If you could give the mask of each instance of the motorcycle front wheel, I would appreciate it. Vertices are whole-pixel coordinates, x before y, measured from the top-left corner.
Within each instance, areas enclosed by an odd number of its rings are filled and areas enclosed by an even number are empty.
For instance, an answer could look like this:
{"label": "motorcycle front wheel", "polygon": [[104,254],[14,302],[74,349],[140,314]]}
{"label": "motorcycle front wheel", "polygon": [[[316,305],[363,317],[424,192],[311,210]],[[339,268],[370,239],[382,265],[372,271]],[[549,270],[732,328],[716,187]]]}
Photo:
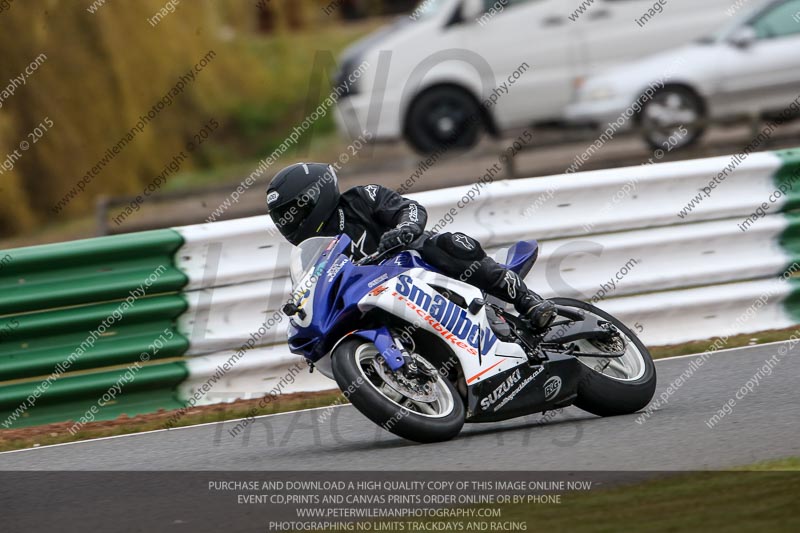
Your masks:
{"label": "motorcycle front wheel", "polygon": [[418,364],[427,368],[429,374],[412,378],[405,375],[402,369],[395,373],[388,368],[374,344],[364,339],[355,338],[342,342],[333,353],[332,368],[335,379],[342,392],[361,413],[387,431],[406,439],[422,443],[439,442],[451,439],[459,433],[465,421],[465,406],[454,385],[419,354],[414,354]]}

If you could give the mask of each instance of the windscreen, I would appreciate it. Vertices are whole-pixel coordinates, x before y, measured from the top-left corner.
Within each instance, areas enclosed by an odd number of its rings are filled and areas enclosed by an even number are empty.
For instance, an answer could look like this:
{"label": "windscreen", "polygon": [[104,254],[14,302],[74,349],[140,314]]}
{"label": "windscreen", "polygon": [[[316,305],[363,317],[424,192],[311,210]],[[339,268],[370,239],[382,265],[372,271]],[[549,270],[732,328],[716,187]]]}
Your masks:
{"label": "windscreen", "polygon": [[293,285],[296,285],[304,277],[308,270],[314,266],[322,254],[328,247],[331,242],[337,238],[334,237],[313,237],[302,242],[293,250],[290,265],[290,274]]}

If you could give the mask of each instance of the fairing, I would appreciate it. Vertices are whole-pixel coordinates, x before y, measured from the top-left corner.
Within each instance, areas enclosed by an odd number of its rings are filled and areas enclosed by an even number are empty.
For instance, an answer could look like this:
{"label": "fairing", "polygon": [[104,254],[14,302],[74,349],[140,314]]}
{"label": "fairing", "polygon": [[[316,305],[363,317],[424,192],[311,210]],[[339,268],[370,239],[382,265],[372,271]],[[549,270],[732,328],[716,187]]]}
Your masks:
{"label": "fairing", "polygon": [[[467,419],[474,422],[497,420],[539,411],[571,402],[577,386],[574,376],[579,373],[579,361],[554,354],[553,361],[540,366],[531,366],[527,355],[518,343],[500,341],[489,324],[485,306],[468,305],[485,297],[479,289],[441,274],[422,260],[417,252],[405,251],[379,265],[357,266],[346,256],[351,240],[345,235],[331,240],[311,270],[316,282],[310,287],[296,286],[295,297],[305,315],[292,317],[289,329],[289,345],[292,351],[315,363],[324,374],[331,378],[329,355],[340,341],[356,335],[374,343],[392,369],[399,370],[404,363],[398,344],[387,324],[368,318],[379,316],[426,331],[439,340],[438,346],[450,351],[458,360],[467,385]],[[538,249],[535,241],[519,243],[508,251],[508,266],[524,275],[535,260]],[[489,395],[496,400],[485,404]]]}

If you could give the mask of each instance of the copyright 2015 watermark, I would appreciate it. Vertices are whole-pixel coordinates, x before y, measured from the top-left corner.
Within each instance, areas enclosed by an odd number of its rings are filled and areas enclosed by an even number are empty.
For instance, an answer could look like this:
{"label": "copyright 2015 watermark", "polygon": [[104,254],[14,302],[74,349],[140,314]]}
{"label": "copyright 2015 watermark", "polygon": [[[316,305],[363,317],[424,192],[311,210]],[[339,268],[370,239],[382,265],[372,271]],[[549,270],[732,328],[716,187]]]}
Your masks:
{"label": "copyright 2015 watermark", "polygon": [[[763,365],[745,382],[727,402],[723,404],[721,408],[705,422],[706,426],[711,429],[721,422],[725,416],[732,414],[737,403],[743,401],[748,395],[752,393],[769,377],[773,374],[773,369],[780,363],[781,358],[776,354],[765,360]],[[779,350],[782,356],[785,356],[789,349],[785,343]],[[800,341],[800,337],[788,344],[793,345]]]}

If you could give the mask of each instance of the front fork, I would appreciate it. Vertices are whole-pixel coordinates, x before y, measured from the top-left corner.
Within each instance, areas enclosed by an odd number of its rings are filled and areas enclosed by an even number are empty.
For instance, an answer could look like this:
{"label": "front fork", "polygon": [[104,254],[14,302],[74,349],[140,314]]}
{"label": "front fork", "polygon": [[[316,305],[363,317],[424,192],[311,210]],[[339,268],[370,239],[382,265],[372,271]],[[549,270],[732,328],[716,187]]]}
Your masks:
{"label": "front fork", "polygon": [[403,352],[394,338],[391,332],[385,325],[376,329],[354,331],[351,335],[360,337],[370,341],[374,344],[390,369],[395,372],[401,368],[407,363]]}
{"label": "front fork", "polygon": [[373,342],[390,369],[395,373],[404,368],[404,373],[407,378],[428,380],[436,374],[430,369],[418,364],[414,357],[410,354],[404,345],[394,336],[389,328],[384,326],[380,328],[369,330],[360,330],[351,334]]}

